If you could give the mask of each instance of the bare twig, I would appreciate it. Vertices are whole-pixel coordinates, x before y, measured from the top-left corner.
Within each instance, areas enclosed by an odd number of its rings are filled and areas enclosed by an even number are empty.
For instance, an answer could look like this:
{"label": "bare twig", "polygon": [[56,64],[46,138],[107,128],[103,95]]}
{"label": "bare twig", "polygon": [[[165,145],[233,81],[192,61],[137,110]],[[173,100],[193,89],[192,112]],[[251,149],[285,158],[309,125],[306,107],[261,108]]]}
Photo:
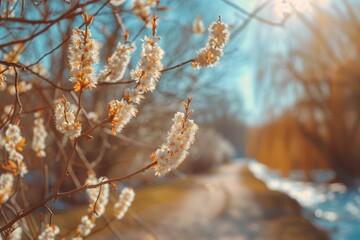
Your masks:
{"label": "bare twig", "polygon": [[186,61],[171,67],[166,68],[160,71],[163,73],[183,66],[189,63],[191,63],[195,60],[193,59],[188,60]]}
{"label": "bare twig", "polygon": [[[19,79],[18,72],[16,68],[17,67],[13,67],[15,74],[15,91],[16,101],[19,106],[20,110],[19,108],[19,113],[20,115],[23,111],[23,105],[20,100],[19,91],[18,85],[19,83]],[[14,110],[14,114],[15,116],[15,112]]]}

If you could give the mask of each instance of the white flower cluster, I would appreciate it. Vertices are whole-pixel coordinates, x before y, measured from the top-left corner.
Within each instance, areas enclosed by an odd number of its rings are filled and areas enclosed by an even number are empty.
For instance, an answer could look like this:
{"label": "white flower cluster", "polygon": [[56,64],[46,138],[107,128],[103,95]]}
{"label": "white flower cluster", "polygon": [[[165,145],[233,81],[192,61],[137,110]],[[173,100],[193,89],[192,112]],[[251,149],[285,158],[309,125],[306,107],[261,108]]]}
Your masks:
{"label": "white flower cluster", "polygon": [[74,109],[68,101],[64,98],[61,98],[56,101],[55,106],[54,112],[55,114],[55,125],[57,130],[73,139],[81,135],[82,127],[81,123],[78,121],[75,122],[75,118]]}
{"label": "white flower cluster", "polygon": [[194,60],[192,64],[194,68],[198,69],[202,67],[212,67],[217,64],[220,58],[223,54],[223,48],[228,41],[230,34],[227,25],[222,22],[219,17],[219,20],[211,24],[209,28],[210,35],[206,46],[198,51],[198,56]]}
{"label": "white flower cluster", "polygon": [[132,6],[131,10],[141,19],[146,23],[149,23],[151,18],[151,8],[156,5],[158,0],[134,0],[132,4]]}
{"label": "white flower cluster", "polygon": [[[24,82],[26,81],[22,81],[18,83],[17,89],[19,94],[29,91],[32,89],[32,84],[30,83]],[[16,93],[15,85],[10,85],[9,87],[8,85],[7,91],[8,91],[10,95],[15,95]]]}
{"label": "white flower cluster", "polygon": [[56,236],[56,235],[60,233],[60,230],[58,226],[54,225],[47,225],[42,233],[38,236],[38,240],[54,240]]}
{"label": "white flower cluster", "polygon": [[129,123],[132,118],[132,117],[136,116],[138,109],[137,111],[136,105],[133,104],[123,99],[119,100],[113,100],[108,103],[108,115],[109,115],[111,119],[112,131],[113,135],[116,135],[116,132],[121,132],[124,127]]}
{"label": "white flower cluster", "polygon": [[130,188],[124,188],[119,196],[118,201],[115,203],[114,208],[114,216],[119,220],[121,220],[124,216],[128,210],[131,205],[133,201],[135,196],[135,192]]}
{"label": "white flower cluster", "polygon": [[142,91],[141,91],[137,88],[133,89],[127,88],[124,92],[124,100],[125,100],[130,103],[130,102],[138,104],[140,104],[142,99],[144,99],[144,96]]}
{"label": "white flower cluster", "polygon": [[48,134],[45,128],[44,124],[44,120],[40,115],[39,113],[35,113],[35,117],[33,131],[33,135],[32,148],[35,152],[38,157],[45,157],[46,155],[45,149],[46,147],[45,141]]}
{"label": "white flower cluster", "polygon": [[132,53],[135,51],[135,46],[132,44],[124,44],[119,42],[115,51],[112,55],[108,60],[108,64],[106,65],[104,70],[100,73],[98,79],[102,82],[115,82],[121,80],[123,77],[127,67],[130,61]]}
{"label": "white flower cluster", "polygon": [[14,182],[14,176],[10,173],[4,173],[0,175],[0,204],[2,204],[6,202],[9,198],[13,192]]}
{"label": "white flower cluster", "polygon": [[[109,199],[109,193],[110,195],[109,188],[109,184],[105,184],[101,186],[102,187],[86,189],[90,202],[88,210],[89,213],[95,213],[95,217],[97,218],[101,216],[105,212],[105,208],[108,203]],[[94,175],[90,175],[86,182],[87,185],[92,185],[100,183],[107,180],[107,178],[103,177],[97,179]],[[98,192],[101,191],[100,193]]]}
{"label": "white flower cluster", "polygon": [[[86,189],[90,202],[88,210],[88,214],[82,217],[80,223],[77,228],[77,236],[72,240],[80,240],[89,235],[95,226],[96,219],[103,215],[105,212],[105,208],[109,201],[109,197],[110,191],[108,184],[105,184],[100,187],[96,188],[92,188]],[[86,182],[87,185],[92,185],[100,183],[107,180],[107,178],[103,177],[97,179],[94,174],[90,174]]]}
{"label": "white flower cluster", "polygon": [[196,132],[198,127],[193,120],[188,119],[188,113],[177,112],[174,116],[173,121],[174,122],[167,136],[166,143],[161,146],[156,152],[152,154],[152,158],[158,163],[154,167],[156,176],[162,176],[178,167],[188,155],[188,150],[194,141]]}
{"label": "white flower cluster", "polygon": [[75,83],[74,88],[75,91],[78,91],[84,88],[90,88],[96,87],[97,81],[96,76],[94,72],[93,65],[98,63],[99,59],[99,48],[97,42],[91,38],[91,33],[88,26],[85,31],[75,28],[72,33],[70,45],[68,51],[68,56],[70,68],[70,81]]}
{"label": "white flower cluster", "polygon": [[144,93],[148,91],[154,91],[155,89],[156,83],[159,79],[161,75],[161,70],[163,67],[161,60],[164,55],[164,51],[156,44],[161,38],[153,36],[149,38],[146,36],[142,45],[141,57],[135,70],[131,70],[130,75],[137,83],[134,89],[127,88],[124,92],[124,97],[120,100],[113,100],[108,103],[108,114],[111,119],[112,131],[114,135],[122,130],[138,112],[136,104],[139,104],[144,97]]}
{"label": "white flower cluster", "polygon": [[[15,179],[13,173],[4,173],[0,175],[0,204],[2,204],[6,202],[10,197],[13,192],[14,185],[14,181]],[[11,128],[9,125],[9,127],[6,134],[6,138],[0,137],[1,146],[5,146],[6,150],[9,152],[16,152],[17,148],[16,146],[16,142],[21,142],[21,139],[19,140],[21,137],[19,132],[17,132],[17,129],[15,130],[16,134],[14,134],[14,139],[10,139],[7,137],[11,137],[10,132]],[[15,170],[10,167],[10,162],[9,165],[4,165],[4,168],[9,170],[12,172]],[[12,166],[16,168],[16,163],[11,163]],[[16,229],[13,233],[15,237],[16,235]],[[18,239],[22,239],[20,238],[15,238]],[[6,140],[9,139],[9,141]]]}
{"label": "white flower cluster", "polygon": [[141,92],[154,91],[158,80],[161,76],[161,70],[164,68],[161,61],[164,55],[164,51],[160,48],[157,42],[161,40],[161,38],[156,36],[148,37],[145,36],[142,46],[141,58],[140,59],[135,70],[131,70],[130,74],[133,80],[137,81],[137,87]]}
{"label": "white flower cluster", "polygon": [[94,227],[95,227],[95,219],[94,214],[89,215],[86,215],[81,218],[81,223],[78,225],[77,230],[77,236],[71,239],[76,240],[82,240],[84,236],[85,237],[89,235]]}
{"label": "white flower cluster", "polygon": [[25,138],[22,137],[21,134],[20,128],[16,125],[10,123],[5,133],[5,138],[6,142],[5,144],[5,148],[9,155],[9,157],[7,165],[4,165],[3,168],[11,172],[16,176],[19,175],[22,177],[28,172],[26,164],[23,161],[23,156],[21,153],[25,144]]}

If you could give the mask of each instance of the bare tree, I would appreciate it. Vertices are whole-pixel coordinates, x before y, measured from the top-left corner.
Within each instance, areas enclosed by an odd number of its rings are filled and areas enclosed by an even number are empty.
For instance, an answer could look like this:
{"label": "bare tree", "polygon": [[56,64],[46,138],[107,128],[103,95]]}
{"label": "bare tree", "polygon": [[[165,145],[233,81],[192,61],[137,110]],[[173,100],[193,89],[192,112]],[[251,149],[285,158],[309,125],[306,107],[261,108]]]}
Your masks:
{"label": "bare tree", "polygon": [[[185,159],[197,128],[192,118],[190,104],[202,98],[205,103],[214,92],[209,89],[216,89],[218,102],[224,104],[231,100],[215,77],[205,73],[207,69],[193,69],[216,66],[223,54],[224,48],[229,39],[229,28],[217,14],[211,21],[209,32],[190,42],[194,35],[191,26],[192,18],[183,23],[170,19],[169,6],[176,8],[177,3],[173,1],[135,0],[130,3],[119,0],[65,1],[10,1],[0,1],[1,10],[0,23],[0,100],[0,126],[3,169],[0,176],[1,235],[6,238],[22,229],[27,239],[55,237],[60,231],[52,222],[58,203],[66,201],[71,204],[78,199],[87,199],[90,203],[87,214],[83,216],[75,227],[63,233],[62,237],[74,236],[80,238],[88,236],[95,224],[95,220],[104,213],[104,206],[108,203],[110,190],[119,187],[121,183],[150,169],[155,170],[155,175],[163,175],[174,169]],[[115,215],[110,218],[104,217],[106,224],[99,229],[110,226],[117,219],[121,219],[133,200],[133,192],[125,188],[116,201],[112,199]],[[132,163],[135,154],[141,150],[147,153],[140,162]],[[197,104],[200,113],[209,110],[209,104]],[[187,94],[195,97],[186,100],[182,101]],[[184,110],[174,115],[181,105]],[[178,15],[182,15],[181,8],[177,8]],[[174,26],[178,27],[175,35],[173,30]],[[173,117],[173,126],[168,120]],[[40,221],[35,220],[40,212]],[[129,123],[137,114],[138,118]],[[169,126],[168,135],[164,134]],[[32,143],[27,145],[25,139]]]}
{"label": "bare tree", "polygon": [[[267,96],[274,94],[272,100],[273,104],[270,109],[275,110],[280,108],[281,99],[280,94],[285,98],[292,98],[294,103],[280,114],[278,110],[272,127],[274,127],[287,119],[288,124],[282,126],[291,126],[290,131],[311,145],[302,149],[303,153],[296,152],[301,156],[293,156],[303,163],[308,151],[315,149],[321,155],[315,159],[311,159],[307,165],[311,168],[324,167],[324,164],[318,164],[325,159],[329,167],[335,171],[339,180],[351,186],[355,177],[360,177],[360,157],[358,149],[360,138],[359,78],[360,74],[358,67],[359,61],[359,20],[354,13],[360,8],[356,3],[350,4],[346,1],[335,4],[330,12],[317,7],[313,20],[307,17],[305,13],[296,13],[305,27],[304,36],[297,36],[286,53],[279,57],[266,76],[274,87],[272,93],[266,92]],[[279,137],[283,143],[283,153],[292,140],[291,137]]]}

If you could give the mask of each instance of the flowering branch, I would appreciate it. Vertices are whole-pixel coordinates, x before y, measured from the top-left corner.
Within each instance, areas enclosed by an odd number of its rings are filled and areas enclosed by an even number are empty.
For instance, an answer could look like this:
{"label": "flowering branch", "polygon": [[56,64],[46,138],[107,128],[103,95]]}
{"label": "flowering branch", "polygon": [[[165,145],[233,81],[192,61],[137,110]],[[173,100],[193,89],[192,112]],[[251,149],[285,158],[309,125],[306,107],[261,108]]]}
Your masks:
{"label": "flowering branch", "polygon": [[[227,25],[220,20],[210,25],[210,36],[205,48],[200,51],[197,57],[164,69],[162,61],[166,53],[161,47],[161,38],[157,35],[158,17],[155,13],[151,18],[153,9],[162,10],[158,1],[145,1],[135,0],[130,10],[144,22],[144,27],[136,32],[134,39],[147,27],[151,28],[151,34],[143,38],[140,55],[137,65],[129,73],[131,80],[123,79],[135,49],[135,42],[129,42],[130,33],[121,19],[120,30],[125,31],[123,40],[118,42],[115,50],[106,61],[104,68],[100,69],[94,66],[99,62],[100,51],[98,42],[92,37],[91,30],[96,30],[91,25],[95,16],[110,2],[113,9],[123,11],[122,7],[114,7],[121,1],[107,1],[100,3],[101,7],[89,16],[85,9],[101,0],[92,0],[75,4],[55,18],[45,11],[38,11],[44,16],[44,20],[30,20],[24,14],[22,18],[9,16],[16,13],[14,5],[10,11],[6,9],[6,17],[2,20],[26,26],[34,26],[29,36],[25,35],[21,38],[0,44],[5,60],[0,60],[0,77],[1,91],[11,95],[11,104],[6,105],[1,119],[0,130],[7,126],[4,138],[0,132],[0,148],[4,148],[3,166],[4,173],[0,174],[0,204],[16,203],[17,198],[23,200],[12,211],[12,217],[0,230],[5,237],[12,237],[15,232],[21,236],[23,229],[28,238],[55,239],[61,230],[56,225],[52,225],[53,212],[49,202],[84,191],[88,195],[89,205],[87,213],[79,221],[74,238],[80,239],[89,235],[95,226],[95,222],[105,211],[105,206],[109,201],[110,187],[115,187],[115,183],[125,181],[152,168],[157,176],[162,176],[173,170],[184,161],[193,142],[198,127],[190,117],[192,112],[190,108],[192,97],[184,104],[185,111],[174,114],[173,124],[163,144],[150,156],[152,162],[140,169],[127,175],[113,178],[96,177],[95,166],[101,161],[110,145],[107,141],[107,132],[111,131],[114,135],[120,132],[137,114],[140,105],[146,94],[154,92],[163,73],[182,67],[190,63],[195,67],[211,67],[219,60],[224,46],[228,39]],[[84,21],[78,28],[68,25],[67,32],[72,31],[71,36],[65,36],[59,44],[50,38],[48,43],[51,49],[34,62],[26,65],[20,61],[21,53],[31,47],[29,43],[50,30],[54,26],[66,19],[73,21],[81,13]],[[29,157],[42,159],[38,166],[43,167],[45,187],[43,199],[31,205],[25,196],[23,176],[28,173],[27,165]],[[97,92],[86,91],[97,87],[127,84],[136,83],[125,89],[121,97],[111,100],[107,106],[107,116],[102,122],[95,108],[88,110],[88,105],[102,104],[102,95]],[[68,50],[61,53],[63,57],[68,56],[69,79],[73,88],[63,87],[63,64],[56,67],[57,74],[50,75],[47,68],[39,63],[45,58],[63,46],[70,39]],[[92,162],[80,144],[83,139],[93,140],[92,131],[102,128],[108,124],[112,126],[99,134],[104,142],[96,159]],[[124,188],[114,206],[114,215],[110,222],[122,219],[134,199],[134,191],[130,188]],[[28,228],[20,228],[25,223],[19,220],[34,213],[38,208],[45,208],[50,216],[50,223],[37,226],[33,224]],[[54,143],[57,148],[50,156],[55,155],[54,161],[63,160],[55,183],[50,189],[49,170],[50,162],[46,162],[47,151],[53,148],[48,143]],[[86,168],[89,174],[85,183],[76,175],[75,167]],[[32,135],[30,156],[22,155],[25,144],[25,136]],[[64,185],[69,175],[75,186],[66,191]],[[31,122],[32,132],[20,133]],[[30,169],[39,164],[35,160]],[[19,44],[10,50],[6,47]],[[44,222],[43,214],[39,221]],[[60,138],[57,131],[64,135]],[[119,96],[115,91],[111,95]],[[24,78],[18,74],[25,73]],[[43,111],[50,108],[54,111]],[[78,157],[82,161],[74,161]],[[137,143],[139,147],[145,145]]]}
{"label": "flowering branch", "polygon": [[144,172],[157,164],[157,162],[152,162],[146,166],[130,174],[123,177],[108,179],[110,180],[103,181],[97,184],[89,185],[86,184],[72,190],[63,193],[54,191],[53,193],[43,200],[37,203],[32,207],[20,213],[2,227],[0,228],[0,232],[4,231],[7,229],[11,228],[14,223],[30,214],[37,209],[42,207],[48,202],[52,200],[57,199],[64,197],[71,196],[71,195],[84,190],[87,189],[100,187],[102,185],[111,183],[116,182],[122,182],[129,179],[138,174]]}

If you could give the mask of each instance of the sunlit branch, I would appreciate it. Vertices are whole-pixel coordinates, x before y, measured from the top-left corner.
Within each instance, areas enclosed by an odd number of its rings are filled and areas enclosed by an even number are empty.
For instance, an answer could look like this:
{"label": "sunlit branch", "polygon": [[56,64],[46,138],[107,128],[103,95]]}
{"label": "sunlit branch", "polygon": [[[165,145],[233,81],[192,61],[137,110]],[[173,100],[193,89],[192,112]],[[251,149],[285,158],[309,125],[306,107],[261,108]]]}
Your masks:
{"label": "sunlit branch", "polygon": [[[80,4],[78,4],[74,6],[66,12],[57,18],[52,22],[50,23],[45,27],[41,30],[35,33],[28,37],[17,40],[12,41],[2,44],[0,44],[0,48],[2,48],[13,45],[21,43],[24,43],[30,40],[32,40],[49,30],[53,25],[62,20],[68,18],[69,14],[72,14],[73,12],[78,10],[78,9],[89,5],[101,1],[99,0],[95,0],[87,2]],[[80,11],[79,15],[81,13]]]}
{"label": "sunlit branch", "polygon": [[104,86],[119,85],[128,84],[136,82],[135,80],[127,80],[129,81],[125,81],[109,82],[101,82],[96,85],[98,86]]}
{"label": "sunlit branch", "polygon": [[185,65],[193,62],[194,60],[195,59],[191,59],[186,61],[171,67],[166,68],[160,71],[161,72],[163,73],[177,68],[181,67]]}
{"label": "sunlit branch", "polygon": [[80,192],[86,189],[91,188],[96,188],[102,185],[111,183],[116,182],[121,182],[127,180],[128,180],[134,176],[143,172],[144,172],[157,164],[157,162],[153,162],[148,165],[128,175],[123,177],[113,178],[106,181],[101,182],[98,184],[90,185],[86,185],[86,184],[82,186],[66,192],[60,193],[62,192],[56,192],[56,191],[49,196],[43,200],[39,202],[29,209],[17,214],[17,216],[15,217],[7,223],[2,227],[0,228],[0,232],[2,232],[8,229],[17,221],[30,214],[37,209],[45,206],[47,202],[56,199],[63,197],[69,196],[75,193]]}

